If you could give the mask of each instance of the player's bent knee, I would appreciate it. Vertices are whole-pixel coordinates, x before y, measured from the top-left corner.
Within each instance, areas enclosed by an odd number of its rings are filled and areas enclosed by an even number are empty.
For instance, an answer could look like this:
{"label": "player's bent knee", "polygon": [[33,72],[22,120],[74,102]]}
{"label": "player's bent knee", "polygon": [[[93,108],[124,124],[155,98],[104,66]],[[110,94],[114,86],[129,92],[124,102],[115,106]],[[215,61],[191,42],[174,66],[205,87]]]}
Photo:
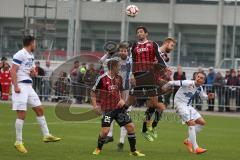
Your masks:
{"label": "player's bent knee", "polygon": [[193,121],[195,120],[191,120],[185,123],[189,126],[195,126],[197,124]]}
{"label": "player's bent knee", "polygon": [[17,118],[23,120],[25,120],[26,114],[26,112],[24,111],[17,111]]}
{"label": "player's bent knee", "polygon": [[107,136],[109,132],[109,128],[102,128],[101,133],[101,137],[107,137]]}
{"label": "player's bent knee", "polygon": [[134,124],[132,123],[130,123],[125,126],[125,127],[128,133],[134,133],[135,132],[134,128]]}
{"label": "player's bent knee", "polygon": [[35,112],[37,116],[43,116],[44,112],[43,113],[43,108],[39,106],[38,107],[34,107],[33,109]]}

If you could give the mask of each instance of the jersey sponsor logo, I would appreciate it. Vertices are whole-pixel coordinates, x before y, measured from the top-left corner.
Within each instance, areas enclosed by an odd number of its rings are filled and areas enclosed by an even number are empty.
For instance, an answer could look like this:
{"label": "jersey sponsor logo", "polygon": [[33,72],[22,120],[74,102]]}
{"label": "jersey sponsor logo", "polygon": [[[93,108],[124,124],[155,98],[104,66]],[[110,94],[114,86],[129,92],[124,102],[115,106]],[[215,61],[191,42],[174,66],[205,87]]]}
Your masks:
{"label": "jersey sponsor logo", "polygon": [[32,67],[33,65],[33,58],[28,58],[26,63],[25,64],[26,67]]}
{"label": "jersey sponsor logo", "polygon": [[108,86],[108,90],[117,90],[118,88],[118,86],[116,85],[110,85],[112,86]]}
{"label": "jersey sponsor logo", "polygon": [[149,51],[149,49],[147,48],[139,48],[138,50],[137,48],[137,53],[139,53]]}

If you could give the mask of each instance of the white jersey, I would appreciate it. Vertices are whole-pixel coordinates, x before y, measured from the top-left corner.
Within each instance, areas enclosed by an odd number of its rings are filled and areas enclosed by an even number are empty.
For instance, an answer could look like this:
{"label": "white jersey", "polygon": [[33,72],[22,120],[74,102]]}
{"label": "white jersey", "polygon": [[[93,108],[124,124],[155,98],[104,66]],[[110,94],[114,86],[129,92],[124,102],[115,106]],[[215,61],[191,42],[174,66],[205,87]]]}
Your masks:
{"label": "white jersey", "polygon": [[190,106],[195,96],[196,97],[198,94],[201,98],[205,99],[209,98],[208,97],[204,91],[202,86],[197,87],[194,80],[185,80],[181,81],[172,81],[168,82],[169,85],[174,86],[180,86],[180,87],[175,96],[174,101],[177,104],[183,104],[187,106]]}
{"label": "white jersey", "polygon": [[27,50],[23,48],[23,49],[18,51],[18,52],[13,55],[13,61],[12,63],[19,66],[19,68],[16,75],[17,75],[17,82],[24,81],[32,82],[32,78],[30,76],[30,70],[34,68],[34,58],[33,54],[28,52]]}
{"label": "white jersey", "polygon": [[129,80],[131,73],[131,58],[129,57],[128,56],[126,60],[122,60],[121,57],[119,62],[120,66],[120,71],[119,75],[122,77],[123,81],[123,86],[124,90],[129,90],[130,86],[129,87],[130,83]]}

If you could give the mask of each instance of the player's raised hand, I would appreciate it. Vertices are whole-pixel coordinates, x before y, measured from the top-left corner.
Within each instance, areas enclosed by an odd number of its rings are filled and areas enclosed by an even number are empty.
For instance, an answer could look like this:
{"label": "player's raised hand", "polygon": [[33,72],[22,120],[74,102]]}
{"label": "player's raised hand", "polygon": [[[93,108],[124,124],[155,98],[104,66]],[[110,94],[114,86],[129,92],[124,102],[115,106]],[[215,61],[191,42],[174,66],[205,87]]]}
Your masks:
{"label": "player's raised hand", "polygon": [[208,95],[208,99],[214,99],[215,98],[215,94],[213,93],[209,93]]}
{"label": "player's raised hand", "polygon": [[15,93],[20,93],[21,91],[19,87],[18,86],[14,86],[14,89]]}

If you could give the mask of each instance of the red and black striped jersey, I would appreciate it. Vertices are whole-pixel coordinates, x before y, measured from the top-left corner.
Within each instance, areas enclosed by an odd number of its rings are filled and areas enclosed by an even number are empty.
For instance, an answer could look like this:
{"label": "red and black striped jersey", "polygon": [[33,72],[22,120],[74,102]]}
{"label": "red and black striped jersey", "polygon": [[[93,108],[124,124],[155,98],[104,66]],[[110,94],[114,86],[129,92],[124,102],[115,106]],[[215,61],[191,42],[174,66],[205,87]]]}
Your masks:
{"label": "red and black striped jersey", "polygon": [[159,51],[159,47],[157,43],[153,41],[148,40],[144,42],[143,43],[139,42],[133,44],[132,49],[131,47],[132,61],[133,65],[132,70],[133,73],[140,72],[146,72],[153,68],[153,65],[158,63],[160,65],[165,67],[166,66],[167,66]]}
{"label": "red and black striped jersey", "polygon": [[123,88],[122,77],[118,75],[113,78],[110,77],[107,72],[106,73],[98,77],[95,84],[92,89],[93,91],[97,91],[97,89],[100,93],[99,94],[100,105],[102,110],[105,111],[110,111],[118,108],[121,106],[117,106],[118,102],[120,101],[121,95],[121,91],[123,91]]}

